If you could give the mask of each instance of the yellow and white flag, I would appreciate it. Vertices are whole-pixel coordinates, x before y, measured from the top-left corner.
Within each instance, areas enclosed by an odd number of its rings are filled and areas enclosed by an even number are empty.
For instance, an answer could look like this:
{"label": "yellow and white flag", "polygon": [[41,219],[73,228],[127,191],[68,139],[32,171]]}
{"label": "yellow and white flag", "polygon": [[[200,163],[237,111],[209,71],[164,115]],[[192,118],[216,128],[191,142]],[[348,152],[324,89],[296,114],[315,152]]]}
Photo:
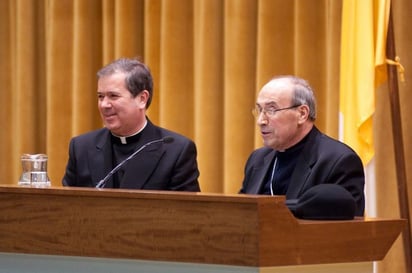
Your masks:
{"label": "yellow and white flag", "polygon": [[364,165],[367,165],[374,155],[372,120],[373,114],[375,110],[375,91],[379,85],[383,83],[387,80],[385,51],[390,7],[390,0],[343,0],[342,18],[341,49],[340,82],[340,140],[352,147],[360,156]]}

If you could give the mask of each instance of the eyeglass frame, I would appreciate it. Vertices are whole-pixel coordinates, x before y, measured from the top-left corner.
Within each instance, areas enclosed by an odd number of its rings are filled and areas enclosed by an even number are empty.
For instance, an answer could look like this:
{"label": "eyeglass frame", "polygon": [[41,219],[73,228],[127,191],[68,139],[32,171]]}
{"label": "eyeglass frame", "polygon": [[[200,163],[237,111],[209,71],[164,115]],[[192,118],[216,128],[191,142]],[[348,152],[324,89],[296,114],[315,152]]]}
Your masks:
{"label": "eyeglass frame", "polygon": [[268,109],[260,108],[257,106],[256,105],[254,109],[252,109],[252,114],[257,118],[263,113],[264,116],[267,117],[271,117],[275,116],[277,112],[285,110],[289,110],[300,106],[304,104],[296,104],[291,106],[277,109]]}

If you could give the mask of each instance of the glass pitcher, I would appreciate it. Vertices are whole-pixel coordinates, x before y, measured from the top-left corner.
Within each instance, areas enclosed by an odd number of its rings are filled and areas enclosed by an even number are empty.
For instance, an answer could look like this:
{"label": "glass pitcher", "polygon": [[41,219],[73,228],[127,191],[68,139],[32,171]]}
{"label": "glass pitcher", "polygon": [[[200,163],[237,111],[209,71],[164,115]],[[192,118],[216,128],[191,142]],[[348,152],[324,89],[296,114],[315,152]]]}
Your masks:
{"label": "glass pitcher", "polygon": [[51,184],[48,176],[47,169],[47,163],[48,157],[44,154],[23,154],[21,157],[21,162],[23,170],[22,174],[19,180],[18,185],[24,186],[43,187],[49,187]]}

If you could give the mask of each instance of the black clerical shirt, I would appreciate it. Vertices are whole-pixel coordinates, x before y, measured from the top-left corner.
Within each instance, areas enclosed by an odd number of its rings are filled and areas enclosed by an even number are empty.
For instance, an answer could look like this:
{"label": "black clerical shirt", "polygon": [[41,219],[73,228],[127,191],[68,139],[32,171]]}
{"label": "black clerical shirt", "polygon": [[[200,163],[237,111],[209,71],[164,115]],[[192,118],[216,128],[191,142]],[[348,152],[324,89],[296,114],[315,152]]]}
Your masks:
{"label": "black clerical shirt", "polygon": [[[136,145],[140,138],[141,132],[137,134],[129,137],[118,137],[111,134],[112,150],[112,162],[113,168],[116,166],[132,154],[138,148]],[[113,176],[113,188],[119,188],[121,179],[123,178],[124,171],[121,167]]]}
{"label": "black clerical shirt", "polygon": [[295,145],[281,152],[277,151],[275,156],[272,162],[272,166],[268,171],[265,178],[266,183],[264,183],[260,193],[262,194],[275,195],[285,195],[291,180],[291,176],[296,165],[298,159],[307,139],[307,136]]}

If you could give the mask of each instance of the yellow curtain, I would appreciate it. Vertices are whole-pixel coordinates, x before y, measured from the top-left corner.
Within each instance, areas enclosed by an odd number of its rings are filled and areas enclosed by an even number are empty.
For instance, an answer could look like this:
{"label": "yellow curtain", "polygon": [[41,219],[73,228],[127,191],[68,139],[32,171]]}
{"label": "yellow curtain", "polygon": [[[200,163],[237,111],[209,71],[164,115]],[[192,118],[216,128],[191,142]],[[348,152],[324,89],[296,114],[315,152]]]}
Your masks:
{"label": "yellow curtain", "polygon": [[[154,77],[154,100],[149,112],[150,119],[157,124],[188,136],[197,143],[201,187],[204,192],[237,193],[242,181],[244,164],[250,151],[262,145],[251,112],[257,92],[273,75],[294,74],[307,79],[314,87],[318,102],[318,127],[331,136],[338,137],[340,41],[342,1],[330,0],[124,0],[2,0],[0,4],[0,74],[2,105],[0,112],[1,131],[0,136],[1,184],[16,184],[21,172],[20,157],[22,153],[46,153],[49,157],[49,173],[53,186],[60,186],[68,154],[68,144],[71,137],[103,126],[97,112],[96,85],[96,72],[101,66],[118,57],[139,57],[150,66]],[[375,127],[376,177],[379,215],[396,217],[398,210],[393,154],[391,140],[387,93],[382,92],[376,95]],[[408,31],[408,22],[412,8],[409,0],[399,0],[394,3],[395,31],[398,53],[407,72],[412,66],[411,60],[407,58],[411,44]],[[412,163],[412,127],[407,110],[412,107],[410,97],[410,74],[406,74],[406,82],[400,89],[407,167]],[[402,264],[396,252],[387,256],[388,264]]]}

